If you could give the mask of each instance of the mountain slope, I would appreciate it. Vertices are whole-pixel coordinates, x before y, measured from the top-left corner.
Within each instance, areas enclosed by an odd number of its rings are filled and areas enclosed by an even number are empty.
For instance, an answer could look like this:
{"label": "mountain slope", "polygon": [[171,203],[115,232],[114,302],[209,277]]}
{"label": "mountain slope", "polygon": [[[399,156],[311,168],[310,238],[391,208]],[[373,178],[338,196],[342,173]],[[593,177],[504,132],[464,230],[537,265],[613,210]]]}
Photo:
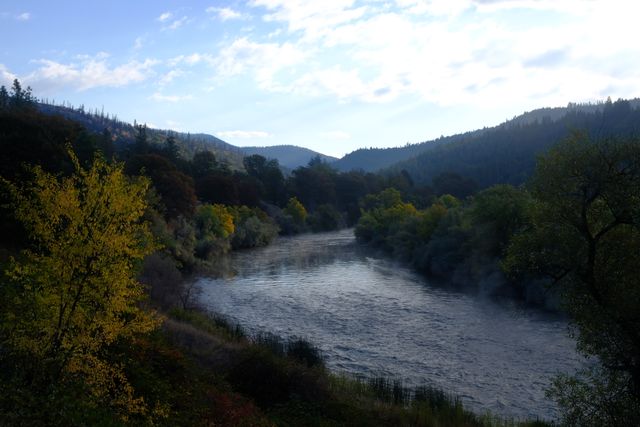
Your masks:
{"label": "mountain slope", "polygon": [[324,161],[330,163],[338,160],[337,158],[325,155],[306,148],[290,145],[277,145],[279,146],[259,147],[243,147],[242,149],[246,155],[250,155],[257,154],[270,159],[277,159],[280,165],[289,169],[294,169],[300,166],[306,166],[310,160],[318,156]]}
{"label": "mountain slope", "polygon": [[[401,147],[378,149],[380,148],[360,149],[348,154],[331,165],[339,170],[344,171],[356,169],[373,172],[390,167],[395,164],[423,154],[443,145],[456,144],[477,138],[482,138],[489,132],[496,129],[509,128],[516,126],[525,126],[539,122],[547,124],[556,123],[561,120],[569,114],[583,113],[588,114],[595,114],[602,111],[609,103],[600,102],[593,104],[570,104],[566,107],[546,108],[541,108],[519,115],[498,126],[477,130],[424,142]],[[640,100],[634,99],[626,102],[634,109],[640,106]]]}
{"label": "mountain slope", "polygon": [[424,152],[432,149],[444,143],[449,143],[462,137],[460,134],[455,136],[440,138],[436,140],[415,144],[409,144],[403,147],[383,148],[365,148],[359,149],[348,154],[342,158],[330,164],[340,171],[359,170],[363,170],[367,172],[374,172],[388,167],[394,164],[416,156]]}
{"label": "mountain slope", "polygon": [[[226,142],[212,135],[199,133],[195,134],[150,128],[146,132],[149,143],[160,145],[164,143],[169,135],[173,136],[183,155],[189,158],[197,151],[212,151],[218,160],[227,162],[232,169],[243,169],[242,161],[244,154],[241,149]],[[89,131],[95,133],[103,133],[106,129],[110,134],[113,141],[116,145],[125,145],[132,144],[135,140],[137,131],[134,125],[120,120],[115,116],[110,116],[101,112],[86,112],[83,107],[77,108],[41,103],[36,104],[40,111],[48,115],[58,115],[79,123]]]}
{"label": "mountain slope", "polygon": [[442,144],[415,157],[395,164],[388,168],[388,172],[407,171],[415,182],[421,184],[431,184],[432,179],[440,174],[452,172],[472,179],[482,188],[498,183],[521,184],[531,175],[535,166],[536,157],[573,132],[586,132],[590,137],[601,138],[614,135],[619,136],[640,135],[640,109],[636,100],[630,101],[621,100],[614,103],[601,104],[599,108],[583,109],[577,108],[569,109],[554,120],[550,117],[527,121],[522,119],[510,121],[493,128],[471,133],[447,144]]}

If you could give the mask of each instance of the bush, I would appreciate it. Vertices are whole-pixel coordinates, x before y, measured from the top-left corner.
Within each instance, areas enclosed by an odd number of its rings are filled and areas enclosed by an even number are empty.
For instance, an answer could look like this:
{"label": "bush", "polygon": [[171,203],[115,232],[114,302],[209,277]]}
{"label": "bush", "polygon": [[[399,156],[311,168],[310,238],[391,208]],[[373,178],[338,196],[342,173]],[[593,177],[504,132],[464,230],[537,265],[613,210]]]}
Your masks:
{"label": "bush", "polygon": [[233,249],[248,248],[267,246],[278,234],[278,227],[269,219],[261,220],[257,215],[253,215],[236,224],[236,229],[231,240],[231,245]]}
{"label": "bush", "polygon": [[332,205],[325,204],[317,207],[313,213],[309,218],[309,222],[313,231],[316,232],[337,230],[346,226],[346,223],[340,212]]}

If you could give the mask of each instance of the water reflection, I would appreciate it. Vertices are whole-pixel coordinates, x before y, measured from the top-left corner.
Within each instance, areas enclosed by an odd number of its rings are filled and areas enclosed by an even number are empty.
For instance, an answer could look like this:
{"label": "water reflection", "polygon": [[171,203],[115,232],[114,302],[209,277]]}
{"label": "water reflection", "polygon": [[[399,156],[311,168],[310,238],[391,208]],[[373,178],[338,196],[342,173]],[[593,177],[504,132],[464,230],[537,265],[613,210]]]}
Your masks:
{"label": "water reflection", "polygon": [[285,336],[295,335],[307,337],[321,348],[331,369],[364,375],[388,375],[402,378],[408,385],[435,384],[462,396],[467,404],[479,411],[489,410],[503,415],[552,417],[556,409],[544,396],[544,390],[554,373],[573,371],[580,363],[571,340],[566,335],[566,324],[562,319],[542,312],[521,309],[515,303],[484,300],[472,295],[433,286],[412,271],[355,244],[351,230],[341,232],[282,239],[271,247],[235,253],[229,258],[223,276],[218,279],[203,278],[199,283],[202,303],[217,312],[227,315],[253,331],[269,331]]}

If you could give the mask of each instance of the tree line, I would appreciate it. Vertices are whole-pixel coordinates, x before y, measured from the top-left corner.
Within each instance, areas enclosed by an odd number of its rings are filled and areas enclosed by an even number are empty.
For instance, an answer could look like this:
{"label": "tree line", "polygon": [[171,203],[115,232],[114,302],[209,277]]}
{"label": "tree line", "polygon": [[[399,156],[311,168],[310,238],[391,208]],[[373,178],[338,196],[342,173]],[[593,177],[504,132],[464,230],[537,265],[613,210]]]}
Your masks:
{"label": "tree line", "polygon": [[563,422],[569,425],[638,425],[640,419],[640,137],[589,138],[586,133],[575,133],[539,158],[534,174],[525,186],[495,185],[463,200],[447,195],[439,197],[428,207],[419,209],[403,199],[398,191],[391,189],[363,198],[362,205],[364,212],[355,229],[357,239],[382,248],[431,275],[442,277],[461,286],[473,286],[488,294],[509,294],[540,303],[558,298],[561,309],[569,314],[579,351],[592,358],[589,366],[574,376],[562,375],[556,379],[550,391],[561,407]]}
{"label": "tree line", "polygon": [[168,409],[158,395],[137,387],[146,373],[122,361],[133,360],[140,339],[158,328],[160,310],[189,305],[191,288],[182,286],[186,277],[212,268],[228,250],[266,245],[278,234],[330,230],[355,224],[357,239],[382,247],[429,274],[482,285],[485,293],[503,292],[543,303],[550,288],[572,319],[580,350],[598,361],[575,377],[559,377],[552,390],[568,424],[633,425],[640,421],[639,255],[640,235],[640,139],[629,137],[589,139],[585,134],[575,134],[540,159],[532,178],[524,188],[502,184],[482,190],[462,174],[441,173],[430,187],[418,185],[406,170],[382,176],[360,171],[338,172],[319,158],[285,176],[276,161],[255,155],[244,158],[242,171],[234,169],[207,150],[188,156],[171,133],[161,142],[150,140],[146,126],[136,124],[133,143],[117,146],[109,132],[91,133],[74,121],[40,113],[31,94],[15,84],[0,110],[0,189],[0,350],[1,376],[0,410],[13,420],[38,408],[65,408],[67,420],[87,420],[83,414],[113,413],[120,419],[151,423],[166,418]]}

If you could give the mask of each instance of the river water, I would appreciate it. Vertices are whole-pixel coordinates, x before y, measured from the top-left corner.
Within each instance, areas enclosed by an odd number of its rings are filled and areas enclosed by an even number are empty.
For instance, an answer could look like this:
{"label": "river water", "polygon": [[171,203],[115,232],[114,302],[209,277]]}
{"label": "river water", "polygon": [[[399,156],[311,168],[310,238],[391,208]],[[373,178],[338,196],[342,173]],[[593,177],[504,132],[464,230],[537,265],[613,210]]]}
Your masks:
{"label": "river water", "polygon": [[271,332],[284,337],[298,336],[307,338],[320,348],[330,369],[362,376],[387,376],[403,380],[407,386],[430,384],[460,396],[467,407],[481,413],[488,411],[502,416],[552,418],[556,416],[556,406],[544,396],[553,375],[561,372],[572,373],[584,362],[575,352],[575,342],[567,336],[567,322],[561,317],[533,309],[525,309],[513,302],[493,300],[431,284],[426,278],[354,242],[352,229],[337,232],[281,238],[269,247],[233,253],[227,260],[222,279],[202,278],[198,281],[199,302],[210,310],[226,316],[252,332]]}

